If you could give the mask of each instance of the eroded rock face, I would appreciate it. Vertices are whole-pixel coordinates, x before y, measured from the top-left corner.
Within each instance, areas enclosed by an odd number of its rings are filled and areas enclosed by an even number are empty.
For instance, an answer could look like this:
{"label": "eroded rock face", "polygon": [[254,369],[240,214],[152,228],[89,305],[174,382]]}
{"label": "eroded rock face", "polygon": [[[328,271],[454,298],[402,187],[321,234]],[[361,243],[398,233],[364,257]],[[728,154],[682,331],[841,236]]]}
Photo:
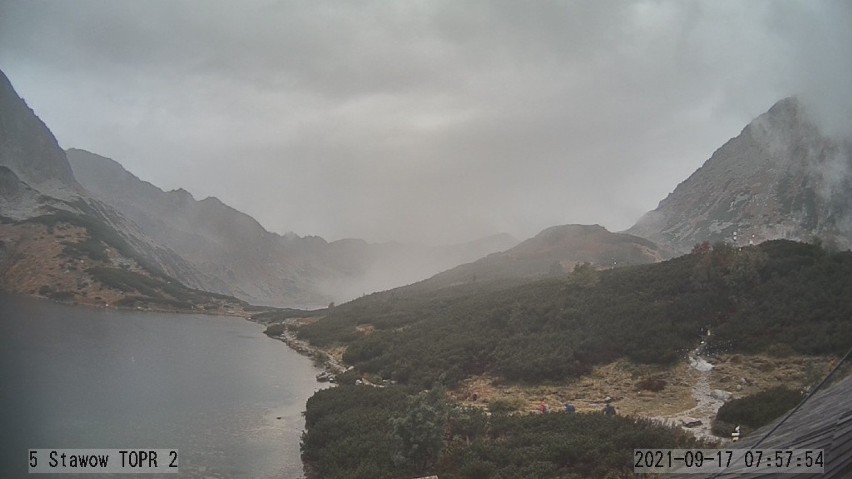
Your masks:
{"label": "eroded rock face", "polygon": [[732,241],[741,245],[772,239],[810,240],[818,237],[843,249],[852,247],[852,141],[824,136],[810,118],[806,106],[793,97],[778,102],[768,111],[753,121],[737,136],[718,149],[703,165],[627,232],[672,246],[682,252],[689,251],[694,244],[704,241]]}
{"label": "eroded rock face", "polygon": [[58,189],[75,191],[79,188],[63,150],[59,146],[55,138],[46,126],[26,104],[24,100],[16,93],[7,77],[0,70],[0,166],[5,166],[15,173],[20,180],[48,194]]}
{"label": "eroded rock face", "polygon": [[[60,254],[68,238],[54,230],[53,225],[75,223],[85,225],[93,245],[100,244],[105,247],[104,241],[124,245],[121,251],[114,251],[117,261],[128,260],[130,255],[146,265],[143,269],[152,274],[183,275],[191,279],[192,269],[173,252],[151,240],[115,210],[92,197],[75,179],[65,153],[58,145],[52,133],[20,97],[4,74],[0,71],[0,238],[5,250],[0,267],[0,289],[34,295],[45,286],[55,291],[56,278],[76,276],[80,272],[66,271],[59,267],[67,262]],[[77,287],[72,282],[60,285],[68,292]]]}
{"label": "eroded rock face", "polygon": [[53,209],[74,210],[72,203],[84,196],[84,191],[74,178],[65,154],[48,128],[35,114],[15,91],[8,78],[0,70],[0,216],[13,220],[22,220],[45,214]]}

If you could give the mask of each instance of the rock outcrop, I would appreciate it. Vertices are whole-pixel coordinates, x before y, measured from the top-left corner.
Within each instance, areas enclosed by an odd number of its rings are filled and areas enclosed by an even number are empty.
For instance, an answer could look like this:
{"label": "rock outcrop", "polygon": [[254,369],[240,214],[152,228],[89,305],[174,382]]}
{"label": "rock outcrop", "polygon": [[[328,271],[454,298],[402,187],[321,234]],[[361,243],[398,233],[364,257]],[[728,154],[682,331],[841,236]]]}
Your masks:
{"label": "rock outcrop", "polygon": [[63,151],[47,127],[35,114],[15,91],[6,75],[0,70],[0,165],[9,168],[23,182],[57,196],[67,197],[72,192],[80,193],[80,188],[76,181]]}
{"label": "rock outcrop", "polygon": [[795,98],[786,98],[746,126],[741,133],[717,150],[701,167],[682,183],[652,211],[646,214],[626,232],[674,247],[681,252],[689,251],[694,244],[705,241],[714,242],[722,240],[743,245],[773,239],[811,240],[817,238],[844,249],[852,247],[852,141],[824,136],[809,115],[808,108]]}
{"label": "rock outcrop", "polygon": [[[0,289],[10,292],[46,296],[55,299],[105,306],[132,296],[160,301],[158,308],[184,308],[207,302],[211,297],[185,287],[199,284],[191,266],[171,250],[153,241],[114,209],[92,197],[75,179],[65,154],[48,128],[16,93],[8,79],[0,71],[0,252]],[[239,304],[221,296],[217,304]],[[172,280],[173,276],[181,276],[181,281]],[[146,299],[146,307],[155,305]]]}

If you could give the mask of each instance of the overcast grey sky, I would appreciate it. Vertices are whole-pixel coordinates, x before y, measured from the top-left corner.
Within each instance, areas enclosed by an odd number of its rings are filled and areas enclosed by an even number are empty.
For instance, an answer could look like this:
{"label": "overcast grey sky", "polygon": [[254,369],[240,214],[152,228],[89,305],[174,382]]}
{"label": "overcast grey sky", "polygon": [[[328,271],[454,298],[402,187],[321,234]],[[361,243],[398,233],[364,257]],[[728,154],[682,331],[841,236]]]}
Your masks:
{"label": "overcast grey sky", "polygon": [[462,241],[506,231],[522,240],[553,224],[599,223],[614,231],[629,227],[754,118],[784,96],[798,94],[813,102],[824,117],[848,127],[852,81],[852,2],[840,1],[558,1],[244,1],[0,0],[0,67],[65,148],[78,147],[116,159],[136,175],[165,189],[184,188],[200,199],[210,195],[252,215],[271,231],[320,235],[331,240],[345,237],[439,243]]}

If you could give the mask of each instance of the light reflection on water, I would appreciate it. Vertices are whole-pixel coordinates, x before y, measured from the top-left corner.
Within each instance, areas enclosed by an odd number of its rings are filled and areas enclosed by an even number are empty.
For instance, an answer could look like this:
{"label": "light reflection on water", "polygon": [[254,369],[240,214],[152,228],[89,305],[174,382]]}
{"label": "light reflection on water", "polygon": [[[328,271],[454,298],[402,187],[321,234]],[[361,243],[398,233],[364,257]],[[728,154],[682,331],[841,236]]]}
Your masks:
{"label": "light reflection on water", "polygon": [[181,456],[181,477],[220,477],[287,478],[302,476],[298,442],[304,423],[301,412],[308,397],[321,386],[313,378],[318,371],[305,359],[279,342],[263,336],[261,326],[239,319],[207,316],[103,311],[58,305],[24,298],[0,297],[0,410],[4,428],[0,446],[0,477],[26,476],[26,450],[30,448],[179,448]]}

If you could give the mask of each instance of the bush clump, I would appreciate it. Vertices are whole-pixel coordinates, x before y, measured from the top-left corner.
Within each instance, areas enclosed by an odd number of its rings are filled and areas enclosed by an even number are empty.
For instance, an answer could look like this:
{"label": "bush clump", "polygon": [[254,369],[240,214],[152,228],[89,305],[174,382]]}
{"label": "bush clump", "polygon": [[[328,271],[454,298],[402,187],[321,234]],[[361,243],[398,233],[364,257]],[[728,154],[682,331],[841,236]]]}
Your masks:
{"label": "bush clump", "polygon": [[654,392],[659,392],[663,390],[667,385],[667,381],[661,378],[645,378],[636,383],[636,389]]}
{"label": "bush clump", "polygon": [[444,479],[477,479],[485,477],[557,479],[594,477],[599,478],[633,477],[633,448],[646,448],[650,444],[662,448],[689,448],[710,446],[678,428],[669,428],[649,420],[626,417],[607,417],[600,413],[498,414],[489,415],[475,408],[466,408],[445,399],[439,389],[418,393],[414,389],[401,387],[374,388],[366,386],[341,386],[319,391],[307,402],[306,430],[302,438],[302,458],[318,477],[357,479],[389,479],[435,475]]}
{"label": "bush clump", "polygon": [[488,409],[491,413],[496,414],[508,414],[513,413],[519,410],[522,405],[520,402],[521,401],[500,398],[489,401],[488,405]]}
{"label": "bush clump", "polygon": [[75,295],[73,291],[54,291],[47,295],[50,298],[56,301],[69,301],[73,299]]}
{"label": "bush clump", "polygon": [[108,262],[109,258],[106,247],[101,241],[90,237],[78,243],[67,241],[63,242],[63,253],[72,258],[79,259],[83,257],[88,257],[93,260]]}
{"label": "bush clump", "polygon": [[794,407],[803,399],[803,393],[780,386],[765,391],[726,402],[718,411],[713,425],[714,433],[723,436],[728,435],[736,425],[741,426],[741,432],[745,433],[768,424]]}
{"label": "bush clump", "polygon": [[281,323],[276,323],[268,325],[264,332],[267,336],[279,336],[285,332],[286,328],[285,324]]}

